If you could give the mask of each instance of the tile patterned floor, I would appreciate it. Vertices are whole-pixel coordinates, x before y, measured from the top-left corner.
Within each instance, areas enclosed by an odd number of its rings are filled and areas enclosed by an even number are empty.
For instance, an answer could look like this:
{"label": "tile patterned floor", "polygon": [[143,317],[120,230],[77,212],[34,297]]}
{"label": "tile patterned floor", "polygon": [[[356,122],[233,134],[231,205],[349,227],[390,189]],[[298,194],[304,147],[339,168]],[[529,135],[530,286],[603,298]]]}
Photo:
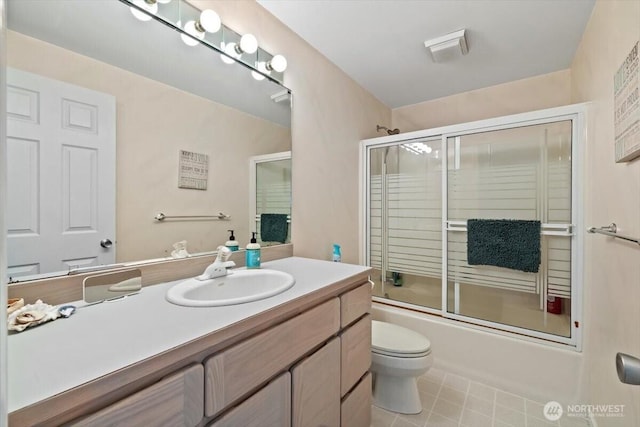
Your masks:
{"label": "tile patterned floor", "polygon": [[423,407],[422,413],[415,415],[405,415],[392,413],[376,407],[372,406],[372,427],[510,427],[546,427],[550,426],[563,427],[590,427],[588,420],[580,418],[563,416],[556,422],[547,421],[543,414],[544,403],[536,402],[471,380],[433,368],[417,380]]}

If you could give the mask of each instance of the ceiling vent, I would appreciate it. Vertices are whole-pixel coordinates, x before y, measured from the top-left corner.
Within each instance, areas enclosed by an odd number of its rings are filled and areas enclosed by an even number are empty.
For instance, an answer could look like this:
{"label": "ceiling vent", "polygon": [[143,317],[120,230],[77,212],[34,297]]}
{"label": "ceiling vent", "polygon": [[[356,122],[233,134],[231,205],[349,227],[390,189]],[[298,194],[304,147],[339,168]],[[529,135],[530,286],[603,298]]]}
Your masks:
{"label": "ceiling vent", "polygon": [[450,61],[467,54],[468,50],[465,34],[465,30],[464,29],[442,36],[424,42],[425,46],[429,51],[434,62],[438,63]]}

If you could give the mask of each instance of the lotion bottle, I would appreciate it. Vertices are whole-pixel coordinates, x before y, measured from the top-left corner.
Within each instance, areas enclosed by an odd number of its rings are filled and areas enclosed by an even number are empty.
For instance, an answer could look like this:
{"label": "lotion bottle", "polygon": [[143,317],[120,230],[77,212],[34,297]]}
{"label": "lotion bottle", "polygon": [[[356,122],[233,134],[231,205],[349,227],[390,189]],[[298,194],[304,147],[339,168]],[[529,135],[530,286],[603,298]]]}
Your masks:
{"label": "lotion bottle", "polygon": [[246,252],[246,269],[253,269],[260,268],[260,246],[257,242],[255,236],[256,232],[252,232],[252,237],[249,244],[247,244],[245,254]]}
{"label": "lotion bottle", "polygon": [[239,249],[239,245],[238,241],[236,241],[234,234],[234,230],[227,230],[231,233],[229,239],[224,245],[232,251],[238,251]]}

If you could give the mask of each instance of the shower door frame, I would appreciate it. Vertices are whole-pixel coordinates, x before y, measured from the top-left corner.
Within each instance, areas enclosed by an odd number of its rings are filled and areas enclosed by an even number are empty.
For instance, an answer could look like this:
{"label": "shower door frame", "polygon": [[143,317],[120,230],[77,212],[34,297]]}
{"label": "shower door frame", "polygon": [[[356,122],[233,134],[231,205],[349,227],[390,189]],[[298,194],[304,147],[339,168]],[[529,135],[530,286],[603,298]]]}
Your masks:
{"label": "shower door frame", "polygon": [[[442,304],[439,310],[401,301],[374,296],[373,301],[440,316],[446,321],[472,328],[553,346],[581,351],[582,347],[583,313],[583,287],[584,217],[583,213],[584,149],[586,138],[586,124],[587,104],[576,104],[566,106],[441,127],[365,140],[360,141],[360,263],[367,265],[371,265],[369,251],[371,239],[370,215],[370,155],[372,149],[395,146],[417,140],[441,137],[442,166]],[[570,336],[566,337],[447,312],[448,285],[448,225],[447,186],[448,164],[447,139],[472,134],[563,121],[571,120],[571,220],[569,237],[572,241],[571,248],[571,305]]]}

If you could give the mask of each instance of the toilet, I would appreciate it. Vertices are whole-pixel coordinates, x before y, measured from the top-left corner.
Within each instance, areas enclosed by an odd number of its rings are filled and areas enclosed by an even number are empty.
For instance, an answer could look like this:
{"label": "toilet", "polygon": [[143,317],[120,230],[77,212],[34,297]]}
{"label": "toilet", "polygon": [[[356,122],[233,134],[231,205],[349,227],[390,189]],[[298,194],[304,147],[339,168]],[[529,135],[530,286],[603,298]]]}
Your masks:
{"label": "toilet", "polygon": [[432,366],[433,360],[430,347],[430,341],[419,333],[401,326],[385,322],[372,320],[372,361],[371,370],[374,374],[373,381],[373,402],[375,406],[397,413],[410,414],[416,414],[422,412],[422,407],[417,386],[417,377],[423,374]]}

